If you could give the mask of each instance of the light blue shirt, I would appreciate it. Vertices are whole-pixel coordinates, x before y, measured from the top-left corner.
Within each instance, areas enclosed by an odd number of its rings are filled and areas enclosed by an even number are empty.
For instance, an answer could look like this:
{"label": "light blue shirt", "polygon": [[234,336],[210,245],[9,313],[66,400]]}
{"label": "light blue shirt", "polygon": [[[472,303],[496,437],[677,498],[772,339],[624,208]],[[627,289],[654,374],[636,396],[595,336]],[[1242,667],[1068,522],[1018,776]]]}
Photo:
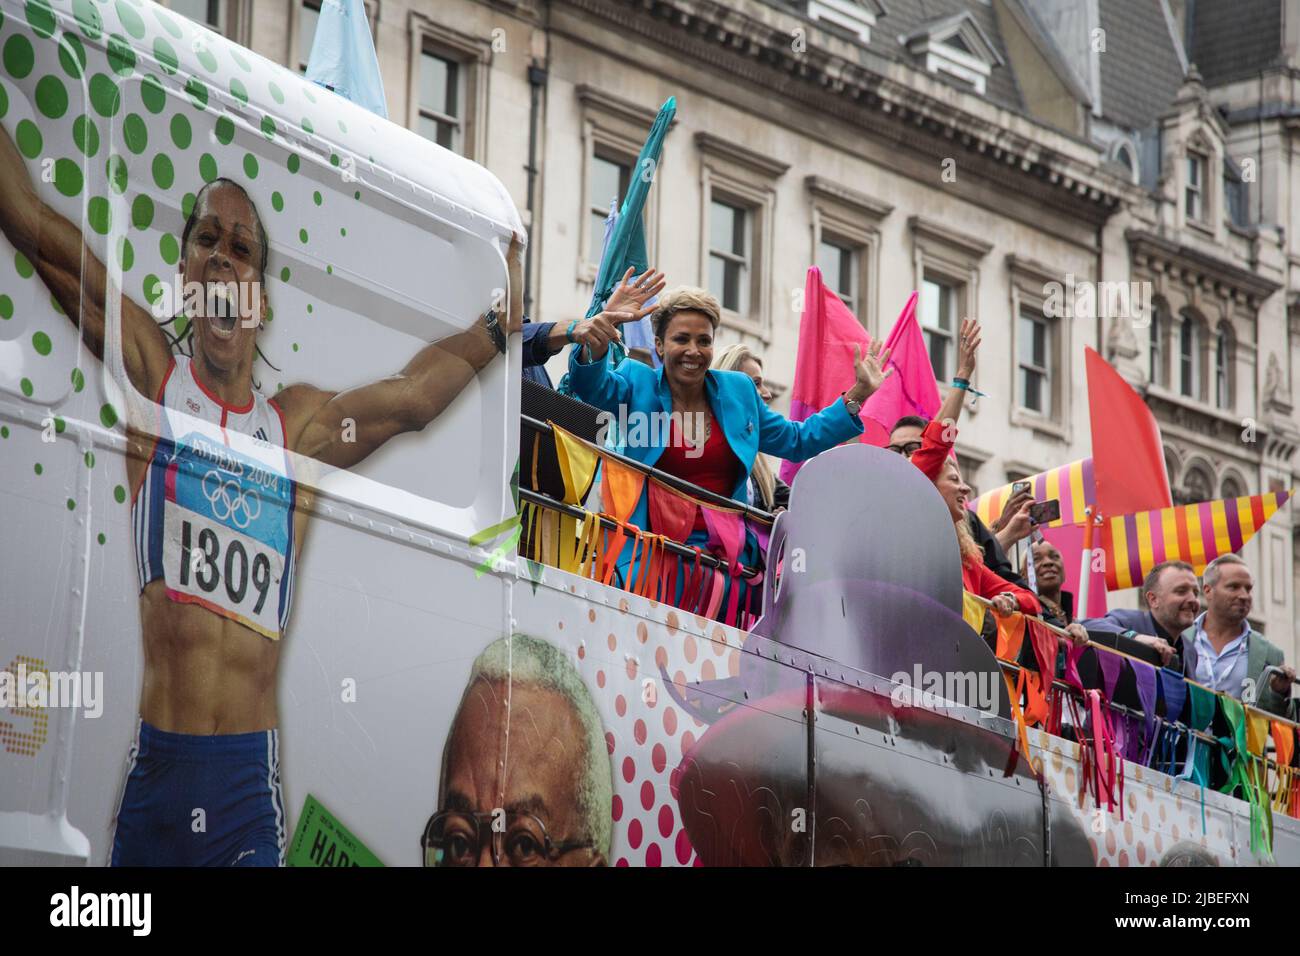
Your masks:
{"label": "light blue shirt", "polygon": [[1249,623],[1243,620],[1241,635],[1227,643],[1219,653],[1215,652],[1204,630],[1204,620],[1207,614],[1203,611],[1194,622],[1195,632],[1194,641],[1197,653],[1196,680],[1214,690],[1223,692],[1241,700],[1245,683],[1247,679]]}

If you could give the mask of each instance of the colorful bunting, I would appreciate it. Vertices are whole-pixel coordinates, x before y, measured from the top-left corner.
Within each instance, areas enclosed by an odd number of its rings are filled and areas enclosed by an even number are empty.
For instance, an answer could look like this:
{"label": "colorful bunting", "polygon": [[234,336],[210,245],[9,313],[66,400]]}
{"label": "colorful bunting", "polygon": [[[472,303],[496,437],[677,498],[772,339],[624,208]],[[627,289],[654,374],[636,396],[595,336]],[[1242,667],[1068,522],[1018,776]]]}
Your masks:
{"label": "colorful bunting", "polygon": [[[1071,524],[1080,524],[1086,521],[1085,508],[1096,504],[1092,459],[1086,458],[1027,477],[1035,500],[1043,501],[1056,499],[1060,501],[1061,518],[1044,526],[1048,528]],[[981,495],[967,505],[977,513],[986,526],[991,526],[1000,515],[1005,504],[1011,496],[1012,483],[1008,483]]]}
{"label": "colorful bunting", "polygon": [[1239,551],[1289,499],[1291,491],[1283,491],[1160,509],[1107,519],[1103,527],[1103,546],[1108,557],[1106,564],[1107,589],[1116,590],[1139,586],[1150,569],[1164,560],[1187,560],[1199,576],[1210,561],[1223,554]]}

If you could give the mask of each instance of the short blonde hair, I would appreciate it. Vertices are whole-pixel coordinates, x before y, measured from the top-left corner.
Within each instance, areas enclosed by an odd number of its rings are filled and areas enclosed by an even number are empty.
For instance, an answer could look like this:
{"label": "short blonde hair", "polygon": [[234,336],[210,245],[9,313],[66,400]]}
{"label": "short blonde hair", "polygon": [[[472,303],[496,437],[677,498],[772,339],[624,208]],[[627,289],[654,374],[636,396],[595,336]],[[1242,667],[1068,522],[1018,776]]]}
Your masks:
{"label": "short blonde hair", "polygon": [[652,316],[652,321],[656,337],[663,338],[672,317],[678,313],[688,311],[698,312],[706,316],[715,330],[720,322],[721,307],[715,296],[703,289],[694,287],[682,286],[669,291],[660,297],[657,307]]}

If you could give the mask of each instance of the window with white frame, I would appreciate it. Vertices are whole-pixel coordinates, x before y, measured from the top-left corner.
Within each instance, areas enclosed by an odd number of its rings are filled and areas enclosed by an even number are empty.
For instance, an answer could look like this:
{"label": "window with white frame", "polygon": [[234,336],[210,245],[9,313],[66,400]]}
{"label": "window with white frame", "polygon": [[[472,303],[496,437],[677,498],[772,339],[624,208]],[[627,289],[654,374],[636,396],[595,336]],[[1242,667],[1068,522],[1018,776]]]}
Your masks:
{"label": "window with white frame", "polygon": [[1027,308],[1021,310],[1018,320],[1018,399],[1020,407],[1047,418],[1053,417],[1052,390],[1053,327],[1042,313]]}
{"label": "window with white frame", "polygon": [[1231,344],[1229,332],[1225,326],[1221,326],[1215,337],[1215,353],[1214,357],[1215,379],[1215,401],[1216,407],[1226,410],[1231,409],[1233,402],[1230,365],[1231,357]]}
{"label": "window with white frame", "polygon": [[708,288],[718,299],[724,309],[743,315],[750,311],[750,285],[753,218],[751,210],[722,198],[714,198],[710,204],[709,225],[709,270]]}
{"label": "window with white frame", "polygon": [[1189,314],[1184,313],[1180,319],[1177,338],[1178,346],[1179,391],[1184,397],[1199,398],[1199,331],[1196,319]]}
{"label": "window with white frame", "polygon": [[959,295],[958,287],[953,283],[944,279],[927,275],[923,282],[918,304],[918,312],[929,355],[936,378],[940,383],[947,382],[955,370],[956,353],[955,349],[956,337],[959,325],[957,316]]}
{"label": "window with white frame", "polygon": [[421,135],[452,151],[461,152],[463,147],[463,88],[460,64],[422,48],[418,70],[418,118],[416,130]]}
{"label": "window with white frame", "polygon": [[822,176],[810,175],[805,178],[805,186],[810,197],[812,232],[811,258],[821,269],[826,285],[835,291],[864,326],[873,331],[877,329],[877,297],[882,223],[894,211],[892,205]]}
{"label": "window with white frame", "polygon": [[696,133],[695,140],[700,156],[702,194],[699,273],[701,280],[722,303],[722,324],[769,341],[772,321],[772,263],[776,209],[776,181],[788,170],[790,165],[742,145],[733,138],[702,131]]}
{"label": "window with white frame", "polygon": [[589,177],[588,202],[590,216],[587,254],[589,263],[597,264],[601,261],[604,244],[605,223],[608,217],[611,203],[619,204],[627,193],[632,165],[632,161],[616,158],[599,150],[591,158]]}
{"label": "window with white frame", "polygon": [[481,161],[484,148],[483,135],[487,111],[487,68],[492,55],[491,40],[450,29],[413,10],[409,12],[410,42],[406,125],[427,139],[468,158]]}
{"label": "window with white frame", "polygon": [[1153,304],[1151,311],[1151,319],[1148,331],[1149,341],[1148,382],[1158,385],[1164,386],[1164,337],[1167,324],[1164,310],[1161,306]]}
{"label": "window with white frame", "polygon": [[1205,192],[1208,161],[1204,154],[1190,150],[1185,157],[1185,214],[1187,219],[1198,222],[1206,222],[1206,196]]}
{"label": "window with white frame", "polygon": [[859,250],[850,244],[829,236],[823,236],[819,242],[816,261],[825,283],[856,315],[858,310],[858,287],[859,281],[857,263]]}

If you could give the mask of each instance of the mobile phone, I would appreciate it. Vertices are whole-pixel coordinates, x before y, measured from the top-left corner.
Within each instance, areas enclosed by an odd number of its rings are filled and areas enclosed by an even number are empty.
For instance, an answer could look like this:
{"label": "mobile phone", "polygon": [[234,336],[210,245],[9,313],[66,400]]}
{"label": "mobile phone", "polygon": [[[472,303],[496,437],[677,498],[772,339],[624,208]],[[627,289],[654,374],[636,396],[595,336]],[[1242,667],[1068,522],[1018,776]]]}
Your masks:
{"label": "mobile phone", "polygon": [[1024,481],[1017,481],[1012,484],[1012,496],[1015,496],[1031,490],[1031,482],[1026,480]]}
{"label": "mobile phone", "polygon": [[1027,512],[1032,523],[1036,525],[1046,524],[1060,519],[1060,509],[1059,498],[1032,503]]}

